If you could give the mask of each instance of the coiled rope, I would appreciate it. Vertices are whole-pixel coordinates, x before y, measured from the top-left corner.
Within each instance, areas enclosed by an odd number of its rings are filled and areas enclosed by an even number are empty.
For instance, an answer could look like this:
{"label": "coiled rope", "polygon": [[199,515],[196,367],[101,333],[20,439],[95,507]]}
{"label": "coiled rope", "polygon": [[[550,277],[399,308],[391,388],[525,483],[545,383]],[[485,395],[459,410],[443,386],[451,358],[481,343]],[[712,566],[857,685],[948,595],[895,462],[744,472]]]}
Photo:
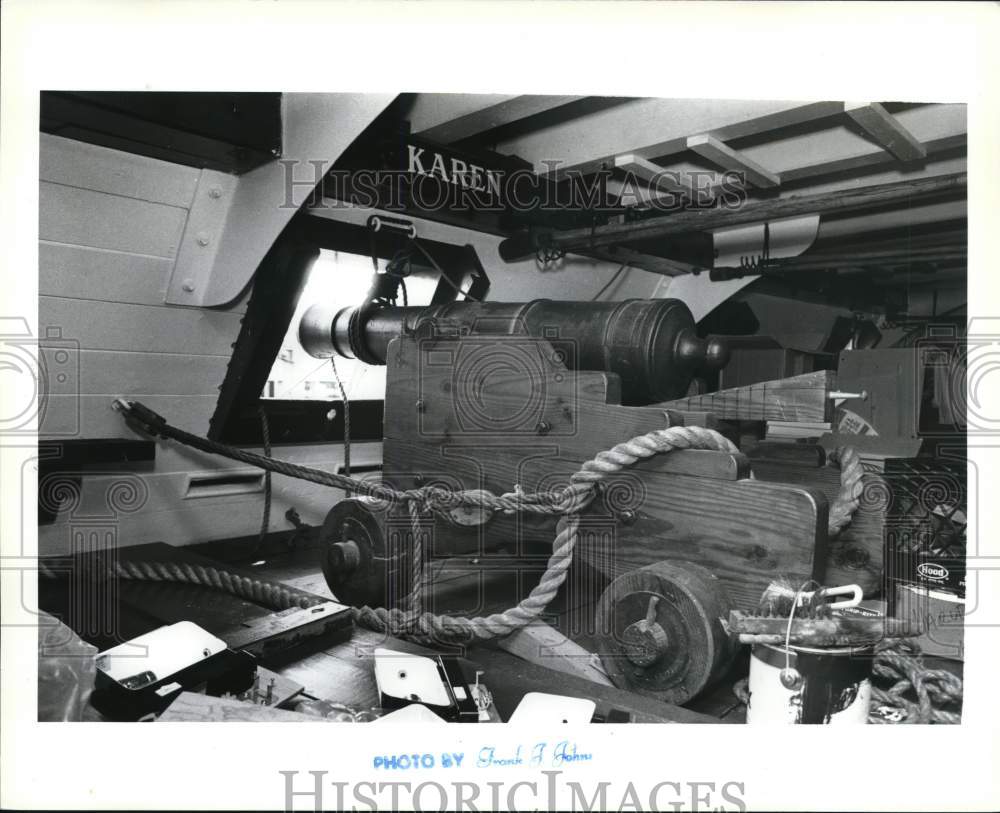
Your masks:
{"label": "coiled rope", "polygon": [[[535,620],[549,604],[565,580],[577,540],[580,512],[591,502],[597,484],[641,460],[680,449],[699,449],[736,453],[738,447],[716,431],[701,427],[673,427],[654,430],[619,444],[584,463],[572,477],[567,487],[549,492],[526,493],[519,490],[499,496],[483,490],[455,491],[432,486],[400,491],[387,486],[261,456],[200,437],[170,426],[164,418],[140,403],[118,399],[114,405],[131,423],[149,434],[173,439],[209,453],[217,454],[284,475],[380,499],[391,505],[407,505],[413,528],[413,559],[412,586],[407,609],[362,607],[354,609],[356,622],[381,632],[426,643],[483,641],[505,636]],[[513,608],[483,617],[439,615],[422,611],[422,588],[423,552],[419,524],[421,513],[431,511],[445,512],[460,506],[471,506],[507,514],[521,511],[559,517],[551,553],[544,575],[526,598]],[[847,522],[857,506],[855,486],[860,484],[860,475],[850,483],[849,495],[854,504],[836,512],[838,517],[847,511]],[[231,591],[219,573],[218,586]],[[138,578],[130,572],[127,578]]]}
{"label": "coiled rope", "polygon": [[961,708],[963,696],[963,680],[947,670],[926,668],[918,645],[910,641],[896,639],[892,641],[884,641],[877,645],[873,665],[873,675],[892,683],[887,690],[873,685],[871,711],[869,717],[869,723],[957,724],[961,722]]}

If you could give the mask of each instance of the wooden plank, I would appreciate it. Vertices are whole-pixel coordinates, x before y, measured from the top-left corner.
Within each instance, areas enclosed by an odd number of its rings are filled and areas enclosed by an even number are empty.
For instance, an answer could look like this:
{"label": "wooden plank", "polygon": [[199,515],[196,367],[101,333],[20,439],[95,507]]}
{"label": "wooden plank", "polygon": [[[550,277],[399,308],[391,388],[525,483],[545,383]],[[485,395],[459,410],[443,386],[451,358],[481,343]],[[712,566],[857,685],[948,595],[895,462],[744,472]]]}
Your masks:
{"label": "wooden plank", "polygon": [[[592,699],[597,703],[596,713],[604,717],[613,709],[628,711],[633,722],[660,723],[717,723],[717,719],[612,687],[599,685],[580,677],[559,673],[514,657],[505,652],[481,647],[470,650],[460,662],[467,678],[474,678],[475,671],[483,670],[482,681],[490,690],[502,719],[507,720],[526,692],[538,691]],[[379,700],[374,675],[373,652],[376,647],[386,646],[399,651],[434,657],[435,651],[356,627],[352,640],[275,670],[287,678],[305,686],[307,693],[358,709],[369,709],[378,705]]]}
{"label": "wooden plank", "polygon": [[901,161],[914,161],[926,158],[928,150],[902,124],[879,103],[853,103],[845,105],[845,113],[885,150]]}
{"label": "wooden plank", "polygon": [[78,393],[86,395],[107,395],[112,398],[121,395],[198,395],[215,394],[224,379],[228,364],[228,357],[171,353],[65,349],[42,346],[40,350],[46,369],[55,369],[66,354],[70,355],[67,364],[78,367]]}
{"label": "wooden plank", "polygon": [[191,692],[182,692],[158,718],[156,722],[194,722],[198,723],[213,722],[234,722],[238,723],[255,722],[273,723],[284,722],[327,722],[324,718],[232,699]]}
{"label": "wooden plank", "polygon": [[39,189],[39,239],[59,243],[94,247],[167,258],[175,256],[187,214],[186,209],[41,181]]}
{"label": "wooden plank", "polygon": [[[38,529],[38,546],[41,555],[58,555],[70,552],[74,535],[96,534],[95,541],[87,545],[96,548],[122,547],[151,542],[164,542],[176,546],[185,546],[210,541],[254,536],[260,530],[263,505],[260,493],[213,499],[191,500],[170,510],[109,513],[107,505],[100,514],[77,512],[54,524],[40,525]],[[301,480],[290,486],[277,484],[280,478],[274,478],[271,515],[272,529],[290,531],[294,528],[283,516],[293,506],[307,524],[320,525],[336,500],[343,497],[343,493],[330,489],[318,490],[300,487]]]}
{"label": "wooden plank", "polygon": [[[39,434],[41,438],[122,438],[145,437],[128,428],[119,414],[111,408],[113,398],[106,395],[49,394],[42,403],[39,419]],[[190,431],[201,433],[208,432],[210,418],[214,412],[217,400],[217,394],[205,395],[169,396],[149,396],[139,398],[146,404]]]}
{"label": "wooden plank", "polygon": [[77,299],[152,305],[162,305],[172,264],[171,259],[41,241],[39,245],[39,293]]}
{"label": "wooden plank", "polygon": [[[824,194],[793,196],[746,204],[739,209],[693,209],[635,223],[624,223],[556,232],[548,237],[552,244],[567,251],[584,250],[627,242],[643,240],[802,215],[865,210],[903,201],[914,201],[923,196],[963,192],[967,185],[967,175],[963,172],[907,181],[840,190]],[[501,256],[507,263],[527,255],[533,250],[533,245],[522,234],[502,241],[498,247]]]}
{"label": "wooden plank", "polygon": [[200,171],[194,168],[146,157],[41,132],[40,137],[39,168],[40,181],[43,181],[183,208],[190,207]]}
{"label": "wooden plank", "polygon": [[[216,455],[207,454],[175,442],[159,441],[156,453],[156,473],[167,473],[202,471],[221,471],[234,468],[241,468],[244,464]],[[298,444],[275,447],[272,451],[274,458],[311,466],[318,464],[341,465],[343,446],[339,443],[319,443],[315,444]],[[351,442],[352,465],[367,466],[381,464],[382,442]],[[242,447],[250,453],[263,454],[261,446]],[[164,413],[170,422],[185,429],[189,428]]]}
{"label": "wooden plank", "polygon": [[[147,515],[181,510],[202,511],[209,509],[221,510],[238,504],[249,510],[254,519],[251,531],[259,529],[260,510],[263,506],[264,471],[256,468],[238,465],[226,470],[161,473],[153,473],[129,467],[109,467],[84,474],[81,478],[76,501],[66,501],[56,515],[52,524],[74,523],[82,518],[106,515],[115,498],[115,491],[125,481],[135,488],[136,498],[130,501],[124,513],[134,514],[140,511]],[[272,498],[282,503],[320,506],[323,514],[345,495],[342,491],[273,474],[272,481]],[[52,488],[73,475],[56,470],[39,484],[46,497]],[[275,530],[292,528],[280,514],[272,513]],[[214,481],[224,478],[228,480],[237,475],[247,476],[246,482],[215,485]],[[335,471],[337,463],[317,467],[327,471]]]}
{"label": "wooden plank", "polygon": [[520,95],[437,124],[417,133],[419,136],[441,144],[446,144],[479,135],[485,132],[540,113],[546,112],[584,98],[579,96],[535,95]]}
{"label": "wooden plank", "polygon": [[707,411],[724,420],[757,420],[810,421],[822,422],[829,421],[832,413],[832,403],[827,395],[834,385],[836,376],[832,371],[822,370],[797,376],[754,384],[690,397],[664,403],[662,407],[696,411]]}
{"label": "wooden plank", "polygon": [[608,519],[593,518],[585,523],[577,549],[582,559],[609,578],[663,560],[691,561],[705,566],[720,579],[736,607],[755,607],[762,593],[778,573],[803,581],[810,578],[823,579],[826,563],[826,524],[828,520],[828,503],[819,491],[751,480],[720,481],[643,471],[641,481],[644,486],[631,525]]}
{"label": "wooden plank", "polygon": [[223,311],[189,308],[144,306],[126,303],[86,302],[70,298],[44,295],[39,297],[39,313],[40,335],[48,335],[49,331],[60,331],[63,339],[79,343],[81,349],[166,352],[206,355],[229,356],[240,331],[242,314]]}
{"label": "wooden plank", "polygon": [[540,621],[536,621],[499,640],[496,644],[506,652],[533,663],[558,672],[577,676],[598,684],[606,686],[614,686],[603,670],[594,665],[591,653],[568,638],[556,629]]}
{"label": "wooden plank", "polygon": [[591,699],[596,703],[595,714],[606,720],[611,711],[625,712],[632,723],[716,723],[725,722],[716,718],[631,692],[598,684],[581,677],[553,671],[521,659],[515,658],[504,652],[480,647],[472,650],[469,655],[485,671],[481,679],[491,691],[495,705],[502,719],[507,720],[527,692],[534,691]]}
{"label": "wooden plank", "polygon": [[614,157],[614,168],[629,172],[648,184],[652,193],[668,193],[692,199],[697,195],[694,186],[690,181],[683,178],[683,173],[673,171],[646,159],[634,152]]}
{"label": "wooden plank", "polygon": [[703,158],[724,169],[742,173],[747,183],[760,188],[772,188],[780,185],[779,177],[745,155],[731,148],[713,136],[705,134],[687,138],[687,147]]}

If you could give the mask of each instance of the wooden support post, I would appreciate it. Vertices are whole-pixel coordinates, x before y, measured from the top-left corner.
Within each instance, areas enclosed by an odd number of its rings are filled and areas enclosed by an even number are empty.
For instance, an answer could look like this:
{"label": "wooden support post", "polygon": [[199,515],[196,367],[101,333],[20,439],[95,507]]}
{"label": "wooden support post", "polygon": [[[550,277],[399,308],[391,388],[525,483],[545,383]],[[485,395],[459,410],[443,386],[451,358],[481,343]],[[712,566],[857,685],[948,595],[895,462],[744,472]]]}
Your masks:
{"label": "wooden support post", "polygon": [[873,139],[885,150],[901,161],[921,160],[927,157],[927,149],[879,103],[858,103],[845,105],[845,112]]}

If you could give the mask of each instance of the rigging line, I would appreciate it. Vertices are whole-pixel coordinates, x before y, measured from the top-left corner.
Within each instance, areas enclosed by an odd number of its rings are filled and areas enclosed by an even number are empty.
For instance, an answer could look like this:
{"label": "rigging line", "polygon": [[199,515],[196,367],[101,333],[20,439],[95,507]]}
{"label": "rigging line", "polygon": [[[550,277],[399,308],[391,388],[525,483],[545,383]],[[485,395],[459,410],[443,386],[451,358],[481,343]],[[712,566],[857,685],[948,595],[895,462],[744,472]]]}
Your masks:
{"label": "rigging line", "polygon": [[461,294],[467,299],[476,302],[482,301],[474,296],[468,291],[463,289],[452,280],[424,247],[418,243],[416,239],[410,240],[424,255],[430,262],[434,268],[440,275],[441,279],[443,280],[457,292]]}
{"label": "rigging line", "polygon": [[287,388],[279,395],[274,396],[273,400],[281,400],[296,387],[304,381],[309,378],[321,369],[326,363],[325,359],[318,365],[312,369],[296,382]]}
{"label": "rigging line", "polygon": [[330,356],[330,362],[335,380],[340,392],[342,400],[344,412],[344,470],[345,476],[349,477],[351,472],[350,463],[350,451],[351,447],[350,432],[350,404],[343,384],[337,369],[334,356]]}
{"label": "rigging line", "polygon": [[629,267],[629,263],[623,263],[618,269],[599,291],[592,297],[591,301],[596,301],[613,286],[622,274],[625,269]]}

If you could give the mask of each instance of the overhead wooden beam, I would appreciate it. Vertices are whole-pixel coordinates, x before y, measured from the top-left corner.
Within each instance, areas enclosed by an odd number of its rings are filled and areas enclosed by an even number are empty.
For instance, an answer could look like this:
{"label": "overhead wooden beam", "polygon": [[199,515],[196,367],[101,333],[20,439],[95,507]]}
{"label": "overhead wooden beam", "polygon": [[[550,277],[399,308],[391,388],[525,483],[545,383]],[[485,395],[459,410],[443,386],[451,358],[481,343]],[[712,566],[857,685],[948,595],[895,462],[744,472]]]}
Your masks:
{"label": "overhead wooden beam", "polygon": [[646,183],[653,192],[662,193],[666,192],[692,199],[696,193],[692,184],[681,179],[678,172],[672,172],[659,165],[633,153],[617,156],[614,160],[614,167],[631,173]]}
{"label": "overhead wooden beam", "polygon": [[[863,154],[835,160],[805,165],[779,172],[779,179],[783,188],[829,177],[890,169],[898,164],[897,159],[884,150],[877,149]],[[962,150],[966,147],[966,134],[958,134],[930,140],[924,143],[928,159],[935,160],[954,152]],[[608,179],[608,192],[615,192],[620,182],[615,179]],[[657,196],[651,192],[648,199],[639,203],[652,203]],[[845,185],[853,185],[854,182],[849,179]]]}
{"label": "overhead wooden beam", "polygon": [[880,103],[853,103],[845,105],[845,113],[885,150],[901,161],[921,160],[927,157],[927,149],[891,114]]}
{"label": "overhead wooden beam", "polygon": [[417,93],[412,96],[401,111],[402,117],[410,123],[412,132],[419,133],[464,116],[516,98],[516,95],[445,93]]}
{"label": "overhead wooden beam", "polygon": [[[693,132],[709,133],[723,141],[755,135],[841,114],[845,108],[842,102],[816,102],[804,104],[736,101],[691,107],[686,100],[640,99],[537,133],[529,133],[500,143],[496,149],[514,154],[533,162],[541,176],[555,179],[570,171],[588,174],[613,165],[615,156],[628,152],[647,159],[656,159],[684,152],[687,148],[687,137]],[[636,132],[659,133],[660,139],[637,144]],[[560,157],[565,163],[557,168],[546,164],[544,160]]]}
{"label": "overhead wooden beam", "polygon": [[[547,235],[548,245],[567,251],[588,250],[618,244],[759,222],[798,215],[856,211],[902,201],[912,201],[924,196],[962,192],[967,187],[967,174],[962,172],[894,183],[840,190],[823,194],[794,196],[746,204],[739,208],[709,208],[691,209],[642,221],[568,230]],[[516,235],[501,242],[499,248],[500,257],[508,262],[530,256],[535,252],[534,234],[525,233]]]}
{"label": "overhead wooden beam", "polygon": [[490,130],[581,100],[582,96],[535,95],[520,95],[487,107],[482,108],[443,122],[417,133],[421,137],[443,144],[451,143],[482,134]]}
{"label": "overhead wooden beam", "polygon": [[760,188],[772,188],[780,185],[779,176],[743,155],[709,134],[702,134],[687,138],[687,147],[710,162],[724,169],[743,173],[745,179],[748,184]]}

